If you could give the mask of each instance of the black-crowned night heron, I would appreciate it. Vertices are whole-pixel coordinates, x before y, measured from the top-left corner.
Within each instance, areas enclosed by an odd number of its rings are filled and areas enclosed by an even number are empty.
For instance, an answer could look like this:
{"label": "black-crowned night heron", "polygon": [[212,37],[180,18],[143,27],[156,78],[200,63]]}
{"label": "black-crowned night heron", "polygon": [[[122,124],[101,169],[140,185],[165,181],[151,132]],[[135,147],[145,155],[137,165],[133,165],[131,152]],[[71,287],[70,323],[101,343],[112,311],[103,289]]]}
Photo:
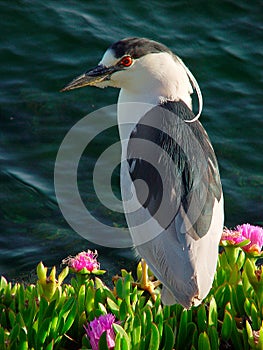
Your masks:
{"label": "black-crowned night heron", "polygon": [[[134,244],[138,252],[145,260],[155,275],[162,283],[162,301],[166,304],[180,303],[187,308],[200,303],[208,293],[211,287],[216,267],[218,252],[218,245],[223,227],[223,196],[216,157],[206,132],[198,120],[202,109],[202,96],[196,80],[181,60],[165,46],[157,42],[143,38],[126,38],[111,45],[104,55],[98,66],[78,77],[64,87],[63,91],[88,86],[121,88],[118,103],[118,121],[120,137],[122,142],[121,189],[126,218]],[[199,110],[196,117],[192,111],[192,102],[191,95],[195,89],[199,102]]]}

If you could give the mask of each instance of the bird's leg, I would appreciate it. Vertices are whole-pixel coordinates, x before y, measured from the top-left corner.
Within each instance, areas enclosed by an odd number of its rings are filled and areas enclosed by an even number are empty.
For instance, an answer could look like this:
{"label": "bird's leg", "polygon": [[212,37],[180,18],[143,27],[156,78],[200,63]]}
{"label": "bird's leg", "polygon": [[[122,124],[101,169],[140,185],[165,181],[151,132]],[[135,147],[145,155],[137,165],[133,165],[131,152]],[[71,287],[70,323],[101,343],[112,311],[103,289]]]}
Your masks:
{"label": "bird's leg", "polygon": [[[147,291],[151,296],[154,301],[156,300],[156,293],[155,288],[156,288],[162,283],[158,280],[156,280],[154,276],[149,271],[148,265],[144,259],[141,259],[141,261],[138,265],[137,270],[137,275],[138,281],[136,282],[132,282],[132,286],[134,287],[136,286],[141,289]],[[117,280],[125,278],[122,276],[117,275],[112,278],[113,283],[116,284]],[[113,292],[116,296],[117,295],[116,291],[116,287],[115,286]]]}
{"label": "bird's leg", "polygon": [[141,258],[142,273],[142,277],[141,282],[142,286],[146,287],[149,282],[148,275],[148,266],[143,258],[142,260]]}
{"label": "bird's leg", "polygon": [[141,289],[145,290],[146,292],[147,290],[155,302],[156,298],[155,288],[159,286],[162,283],[158,280],[154,281],[152,281],[152,277],[154,276],[149,276],[148,266],[145,260],[143,259],[142,258],[140,263],[141,265],[141,274],[142,272],[141,278],[139,282],[134,285],[136,285]]}

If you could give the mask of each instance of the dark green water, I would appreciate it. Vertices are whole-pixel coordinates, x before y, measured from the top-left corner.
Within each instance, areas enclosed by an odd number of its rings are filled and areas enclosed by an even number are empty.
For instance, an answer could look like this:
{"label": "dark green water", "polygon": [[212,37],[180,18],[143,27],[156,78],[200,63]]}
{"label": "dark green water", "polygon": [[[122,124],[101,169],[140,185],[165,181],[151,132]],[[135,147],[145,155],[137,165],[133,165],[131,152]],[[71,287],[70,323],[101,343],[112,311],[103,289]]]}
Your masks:
{"label": "dark green water", "polygon": [[[231,227],[244,222],[263,225],[263,182],[262,167],[263,139],[262,135],[263,121],[262,115],[263,61],[263,9],[260,1],[160,1],[111,1],[101,2],[81,1],[1,1],[0,62],[0,221],[1,228],[0,245],[0,273],[10,278],[18,278],[32,270],[40,259],[47,265],[58,264],[64,257],[94,246],[75,233],[65,221],[57,205],[54,192],[53,173],[57,151],[66,133],[80,119],[96,109],[116,102],[118,91],[111,89],[103,90],[88,88],[64,94],[58,92],[61,87],[75,76],[97,64],[105,50],[113,42],[127,36],[145,36],[164,43],[181,57],[197,78],[204,97],[204,109],[201,120],[210,136],[219,160],[225,198],[225,224]],[[89,202],[93,203],[94,212],[105,220],[117,222],[119,216],[113,218],[97,203],[92,186],[92,177],[87,170],[96,157],[97,147],[96,142],[85,154],[79,168],[79,184],[82,196]],[[109,269],[111,274],[118,272],[120,267],[126,267],[133,255],[128,251],[98,247],[103,267]],[[99,142],[100,147],[112,140],[118,141],[118,133],[114,130],[110,133],[103,135]],[[117,174],[113,180],[116,186],[118,179]]]}

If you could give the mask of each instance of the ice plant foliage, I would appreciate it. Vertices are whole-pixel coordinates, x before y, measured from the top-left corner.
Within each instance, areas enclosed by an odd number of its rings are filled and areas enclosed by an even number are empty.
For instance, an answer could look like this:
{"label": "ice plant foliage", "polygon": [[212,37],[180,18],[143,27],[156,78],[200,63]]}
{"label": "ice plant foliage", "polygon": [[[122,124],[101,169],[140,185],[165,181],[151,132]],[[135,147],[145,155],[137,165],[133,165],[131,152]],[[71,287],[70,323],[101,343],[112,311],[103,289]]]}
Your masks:
{"label": "ice plant foliage", "polygon": [[77,272],[77,273],[82,271],[86,273],[93,273],[99,270],[100,270],[100,265],[98,261],[97,260],[97,251],[93,252],[90,250],[86,251],[81,252],[74,257],[70,256],[63,260],[61,263],[66,264],[70,267],[73,272]]}
{"label": "ice plant foliage", "polygon": [[225,242],[230,245],[236,246],[240,246],[246,252],[254,254],[261,254],[263,243],[263,228],[258,226],[254,226],[249,224],[243,224],[237,226],[234,230],[224,229],[221,240],[221,244]]}
{"label": "ice plant foliage", "polygon": [[115,334],[113,328],[113,324],[115,320],[115,316],[112,314],[105,314],[107,315],[102,315],[97,318],[96,318],[85,326],[84,324],[84,327],[89,338],[91,347],[92,347],[92,350],[99,350],[99,341],[102,334],[106,331],[106,336],[107,344],[109,349],[113,349],[115,345]]}
{"label": "ice plant foliage", "polygon": [[47,300],[50,300],[56,291],[61,285],[64,279],[67,277],[69,270],[68,266],[62,270],[62,271],[59,275],[57,280],[56,275],[56,267],[54,266],[51,271],[49,277],[47,274],[48,269],[44,265],[41,261],[37,267],[38,284],[41,286],[42,291],[45,296]]}
{"label": "ice plant foliage", "polygon": [[234,230],[224,230],[224,248],[219,253],[217,270],[211,291],[202,304],[190,310],[183,310],[182,306],[177,304],[166,306],[162,306],[159,291],[155,300],[136,286],[141,279],[141,263],[134,280],[131,273],[123,269],[119,278],[114,277],[114,290],[110,289],[100,278],[90,274],[101,274],[98,269],[88,273],[87,267],[82,264],[85,257],[95,262],[97,254],[89,251],[78,254],[75,258],[69,256],[64,263],[77,269],[82,268],[79,272],[75,272],[69,284],[63,282],[68,273],[68,265],[57,277],[55,267],[47,274],[48,269],[40,262],[37,268],[38,280],[36,284],[14,283],[8,282],[4,277],[0,277],[0,350],[17,349],[72,349],[73,339],[75,348],[96,350],[100,349],[133,350],[163,349],[167,350],[180,349],[219,349],[223,348],[263,350],[263,267],[257,263],[259,254],[245,253],[242,248],[255,243],[259,252],[261,247],[262,229],[248,225],[242,225]]}

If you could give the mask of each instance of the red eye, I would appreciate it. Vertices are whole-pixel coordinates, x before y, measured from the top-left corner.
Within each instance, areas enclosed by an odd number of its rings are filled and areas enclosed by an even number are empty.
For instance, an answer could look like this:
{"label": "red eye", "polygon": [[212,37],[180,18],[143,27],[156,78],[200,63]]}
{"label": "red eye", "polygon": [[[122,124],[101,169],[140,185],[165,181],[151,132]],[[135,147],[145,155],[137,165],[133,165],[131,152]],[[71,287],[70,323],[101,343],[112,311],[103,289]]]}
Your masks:
{"label": "red eye", "polygon": [[126,67],[129,67],[133,62],[132,58],[130,56],[126,56],[122,58],[120,62],[121,64],[122,65]]}

